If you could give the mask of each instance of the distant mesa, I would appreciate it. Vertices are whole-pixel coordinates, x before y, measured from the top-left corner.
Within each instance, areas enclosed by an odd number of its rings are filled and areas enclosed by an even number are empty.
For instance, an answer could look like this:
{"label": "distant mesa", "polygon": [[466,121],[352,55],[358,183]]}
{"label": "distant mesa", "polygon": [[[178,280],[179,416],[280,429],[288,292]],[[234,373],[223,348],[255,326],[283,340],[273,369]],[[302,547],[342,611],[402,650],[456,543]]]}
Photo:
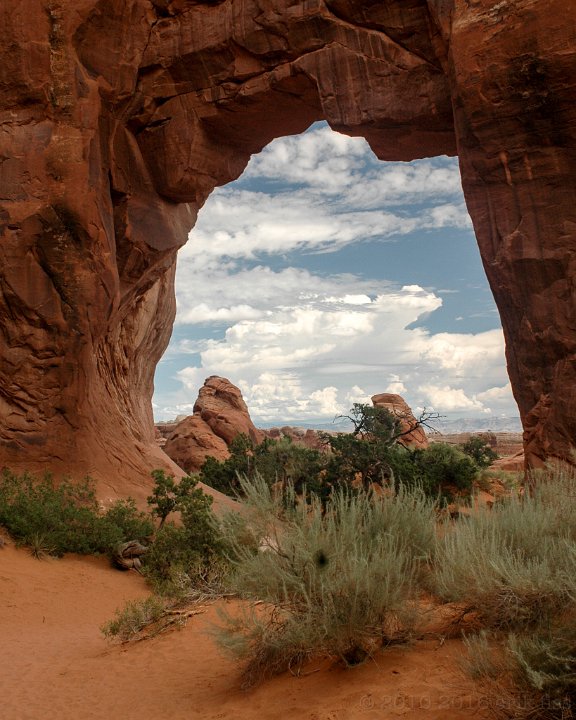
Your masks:
{"label": "distant mesa", "polygon": [[478,417],[462,417],[449,420],[441,417],[434,421],[434,429],[444,435],[454,435],[466,433],[471,434],[477,434],[489,432],[504,434],[522,434],[522,424],[519,416],[495,416],[485,415]]}

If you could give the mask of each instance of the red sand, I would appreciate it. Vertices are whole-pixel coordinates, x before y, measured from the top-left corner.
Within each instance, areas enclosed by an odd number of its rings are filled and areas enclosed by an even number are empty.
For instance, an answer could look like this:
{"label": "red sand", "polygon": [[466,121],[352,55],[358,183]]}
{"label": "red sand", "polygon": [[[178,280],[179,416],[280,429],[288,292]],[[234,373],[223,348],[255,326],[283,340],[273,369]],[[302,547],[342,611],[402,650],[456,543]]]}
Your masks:
{"label": "red sand", "polygon": [[416,643],[412,648],[396,648],[357,668],[348,671],[325,661],[319,671],[300,678],[285,673],[248,692],[240,690],[238,665],[222,656],[204,630],[214,616],[214,607],[190,619],[186,627],[142,642],[123,645],[111,644],[103,638],[99,629],[125,601],[149,594],[144,581],[137,573],[113,571],[104,559],[69,557],[62,559],[35,560],[27,551],[8,546],[0,549],[0,633],[3,664],[0,674],[0,720],[315,720],[384,720],[391,718],[438,720],[468,720],[471,716],[484,717],[472,685],[459,674],[455,660],[463,651],[459,641],[435,639]]}

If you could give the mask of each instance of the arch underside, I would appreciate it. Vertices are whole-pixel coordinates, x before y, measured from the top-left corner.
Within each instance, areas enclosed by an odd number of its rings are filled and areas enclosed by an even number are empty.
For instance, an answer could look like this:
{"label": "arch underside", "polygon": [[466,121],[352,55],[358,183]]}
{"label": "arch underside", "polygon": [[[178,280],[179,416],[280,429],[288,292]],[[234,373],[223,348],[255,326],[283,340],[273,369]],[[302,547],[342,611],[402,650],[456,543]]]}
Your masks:
{"label": "arch underside", "polygon": [[506,340],[508,369],[525,430],[526,459],[533,466],[552,456],[569,461],[576,438],[576,318],[574,301],[576,204],[574,174],[576,13],[561,0],[549,0],[544,8],[530,0],[494,4],[486,0],[311,0],[305,3],[288,0],[97,0],[22,3],[9,0],[0,11],[7,30],[0,79],[3,88],[0,130],[0,348],[0,463],[13,466],[92,474],[120,495],[125,481],[141,482],[150,468],[170,464],[154,445],[151,406],[154,369],[168,342],[175,313],[173,286],[175,257],[212,188],[239,177],[251,156],[276,137],[300,132],[322,118],[338,131],[364,137],[382,160],[407,160],[439,154],[459,155],[464,192],[485,267],[500,312]]}

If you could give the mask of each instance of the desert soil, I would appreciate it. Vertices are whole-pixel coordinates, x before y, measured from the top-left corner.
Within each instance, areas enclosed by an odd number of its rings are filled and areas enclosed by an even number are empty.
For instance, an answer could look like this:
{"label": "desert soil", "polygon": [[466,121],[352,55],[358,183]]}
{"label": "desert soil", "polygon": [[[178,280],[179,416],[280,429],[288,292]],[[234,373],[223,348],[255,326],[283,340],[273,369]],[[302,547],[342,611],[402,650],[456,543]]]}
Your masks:
{"label": "desert soil", "polygon": [[453,720],[483,717],[482,702],[458,669],[458,659],[463,653],[461,642],[434,637],[405,648],[395,648],[352,670],[346,670],[325,659],[306,668],[307,675],[299,678],[287,673],[248,691],[241,689],[238,664],[222,656],[206,631],[215,618],[215,606],[206,606],[203,612],[190,618],[185,627],[148,640],[122,645],[108,642],[98,629],[128,600],[146,597],[148,590],[142,577],[132,571],[123,573],[112,569],[104,559],[69,556],[63,559],[34,559],[27,551],[8,544],[0,550],[0,632],[2,656],[0,675],[0,719],[5,720],[297,720],[385,720],[389,718]]}

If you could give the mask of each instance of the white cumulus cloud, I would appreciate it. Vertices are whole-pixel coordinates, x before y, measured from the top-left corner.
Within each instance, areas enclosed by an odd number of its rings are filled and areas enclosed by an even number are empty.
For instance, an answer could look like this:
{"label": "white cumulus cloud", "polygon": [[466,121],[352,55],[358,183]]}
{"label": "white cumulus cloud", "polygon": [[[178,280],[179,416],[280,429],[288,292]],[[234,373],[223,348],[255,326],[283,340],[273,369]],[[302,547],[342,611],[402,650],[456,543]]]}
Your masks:
{"label": "white cumulus cloud", "polygon": [[482,402],[474,397],[468,397],[462,388],[454,388],[447,385],[441,386],[429,384],[420,386],[419,390],[428,401],[427,405],[433,409],[445,411],[466,410],[477,410],[483,412],[487,411]]}

